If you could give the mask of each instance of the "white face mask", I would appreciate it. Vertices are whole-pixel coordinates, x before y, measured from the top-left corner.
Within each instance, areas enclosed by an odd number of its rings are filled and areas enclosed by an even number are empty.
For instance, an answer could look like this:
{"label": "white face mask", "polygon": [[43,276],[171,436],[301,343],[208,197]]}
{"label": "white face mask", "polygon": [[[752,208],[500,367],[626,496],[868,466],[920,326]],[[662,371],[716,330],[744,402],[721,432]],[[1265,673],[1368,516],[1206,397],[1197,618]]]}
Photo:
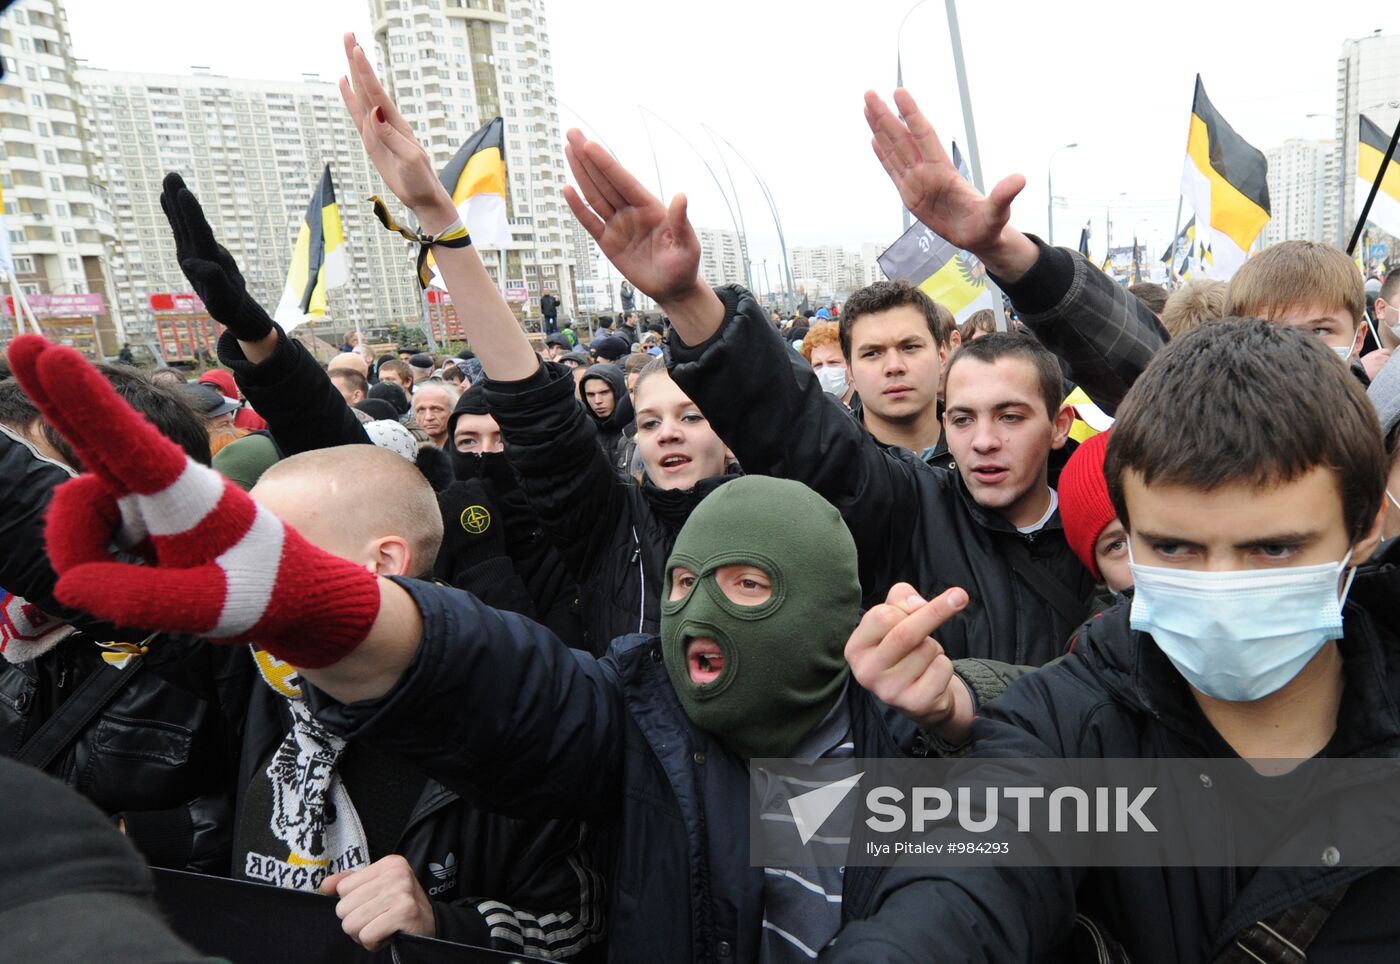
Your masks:
{"label": "white face mask", "polygon": [[840,366],[828,365],[814,372],[824,392],[838,398],[843,397],[848,387],[848,379],[846,369]]}
{"label": "white face mask", "polygon": [[1227,572],[1182,570],[1138,565],[1130,560],[1135,587],[1130,619],[1131,628],[1148,634],[1193,688],[1217,699],[1243,703],[1263,698],[1291,682],[1327,641],[1341,637],[1343,629],[1341,609],[1356,570],[1351,569],[1339,594],[1338,585],[1352,555],[1351,551],[1338,563],[1276,569],[1258,569]]}
{"label": "white face mask", "polygon": [[1351,346],[1332,346],[1332,349],[1344,363],[1349,363],[1352,352]]}

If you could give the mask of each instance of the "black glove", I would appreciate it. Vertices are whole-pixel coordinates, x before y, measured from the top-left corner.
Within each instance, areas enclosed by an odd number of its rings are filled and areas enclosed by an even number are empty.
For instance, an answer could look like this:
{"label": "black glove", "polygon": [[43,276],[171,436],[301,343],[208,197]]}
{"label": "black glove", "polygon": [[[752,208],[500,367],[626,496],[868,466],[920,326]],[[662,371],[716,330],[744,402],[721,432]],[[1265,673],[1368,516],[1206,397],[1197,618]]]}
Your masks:
{"label": "black glove", "polygon": [[488,605],[534,618],[534,604],[508,553],[505,535],[505,521],[489,486],[479,478],[465,481],[455,481],[437,495],[443,518],[444,538],[432,571],[436,578],[457,588],[468,591]]}
{"label": "black glove", "polygon": [[186,186],[180,175],[172,172],[166,175],[160,200],[162,208],[171,226],[176,246],[176,256],[183,273],[204,303],[211,317],[224,326],[240,341],[259,341],[273,331],[273,321],[259,304],[247,293],[245,281],[234,258],[215,238],[197,198]]}

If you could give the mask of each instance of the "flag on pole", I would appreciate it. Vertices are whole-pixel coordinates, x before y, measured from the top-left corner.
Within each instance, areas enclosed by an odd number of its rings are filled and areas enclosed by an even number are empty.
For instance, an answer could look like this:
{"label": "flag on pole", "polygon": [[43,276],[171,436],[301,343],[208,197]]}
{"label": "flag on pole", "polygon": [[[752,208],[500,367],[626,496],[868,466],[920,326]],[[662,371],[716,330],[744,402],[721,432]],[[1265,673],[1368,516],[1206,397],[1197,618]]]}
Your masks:
{"label": "flag on pole", "polygon": [[326,311],[326,292],[328,288],[343,286],[348,279],[344,236],[329,165],[325,165],[321,178],[310,200],[295,243],[285,288],[274,318],[288,333],[307,320],[324,318]]}
{"label": "flag on pole", "polygon": [[[1356,205],[1358,213],[1364,206],[1372,185],[1377,181],[1384,156],[1389,145],[1389,138],[1380,127],[1363,114],[1359,119],[1358,161],[1356,183]],[[1396,156],[1388,165],[1367,217],[1368,221],[1390,234],[1400,236],[1400,156]]]}
{"label": "flag on pole", "polygon": [[1197,74],[1181,190],[1193,209],[1197,225],[1197,234],[1213,252],[1212,265],[1202,262],[1197,265],[1210,277],[1228,280],[1248,256],[1249,249],[1271,217],[1267,180],[1267,161],[1264,154],[1245,141],[1219,114],[1208,99],[1201,79]]}
{"label": "flag on pole", "polygon": [[[507,183],[503,139],[504,123],[500,116],[476,131],[459,149],[440,176],[440,180],[450,193],[474,245],[504,249],[512,240],[506,206]],[[420,283],[446,289],[430,249],[420,267]]]}
{"label": "flag on pole", "polygon": [[1089,248],[1091,233],[1090,225],[1088,221],[1081,231],[1078,247],[1078,251],[1087,261],[1089,258]]}
{"label": "flag on pole", "polygon": [[[988,288],[985,268],[975,256],[956,247],[917,221],[893,244],[879,256],[878,262],[886,277],[892,280],[905,280],[923,290],[933,301],[946,307],[960,323],[977,310],[994,308],[992,292]],[[970,181],[970,171],[955,141],[951,147],[951,161],[964,180]]]}
{"label": "flag on pole", "polygon": [[1160,258],[1161,263],[1167,265],[1169,275],[1175,277],[1184,277],[1189,270],[1189,263],[1195,240],[1195,220],[1194,215],[1181,230],[1174,241]]}

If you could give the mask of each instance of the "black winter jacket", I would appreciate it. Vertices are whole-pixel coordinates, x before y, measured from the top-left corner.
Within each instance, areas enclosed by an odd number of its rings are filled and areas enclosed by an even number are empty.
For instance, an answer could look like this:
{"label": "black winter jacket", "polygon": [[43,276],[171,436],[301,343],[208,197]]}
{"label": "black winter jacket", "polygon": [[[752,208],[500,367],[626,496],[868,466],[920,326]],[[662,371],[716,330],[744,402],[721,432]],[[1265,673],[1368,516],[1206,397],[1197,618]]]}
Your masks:
{"label": "black winter jacket", "polygon": [[[618,366],[611,363],[602,363],[589,367],[579,386],[579,397],[586,413],[593,421],[598,431],[598,440],[613,467],[625,473],[629,467],[623,463],[622,452],[631,450],[626,443],[635,436],[636,428],[631,396],[627,390],[625,374]],[[584,393],[590,379],[601,380],[612,389],[615,401],[614,411],[605,418],[598,417],[588,403]]]}
{"label": "black winter jacket", "polygon": [[[1335,865],[1258,868],[1240,890],[1235,868],[959,869],[928,867],[893,867],[880,884],[877,915],[843,933],[829,960],[867,963],[923,960],[916,948],[938,945],[942,962],[1037,962],[1067,935],[1077,912],[1090,915],[1124,945],[1134,964],[1214,961],[1244,928],[1349,882],[1350,887],[1306,953],[1308,962],[1391,961],[1400,945],[1400,922],[1392,911],[1400,900],[1400,852],[1393,835],[1378,830],[1371,862],[1392,866],[1349,865],[1343,852]],[[972,757],[1035,758],[1238,758],[1202,714],[1184,681],[1149,636],[1129,629],[1129,605],[1124,602],[1085,627],[1071,656],[1018,681],[974,723]],[[1392,551],[1390,563],[1361,569],[1345,606],[1345,636],[1339,643],[1346,682],[1334,736],[1319,756],[1400,758],[1400,661],[1400,620],[1394,613],[1400,578]],[[882,930],[886,920],[914,930],[915,943],[891,940]],[[1393,778],[1394,766],[1378,765],[1375,780]],[[1212,783],[1204,777],[1198,790],[1204,795]],[[1208,809],[1210,796],[1201,796],[1199,806]]]}
{"label": "black winter jacket", "polygon": [[[602,660],[566,648],[536,624],[483,606],[467,594],[397,579],[412,594],[422,614],[425,634],[413,664],[397,686],[382,699],[343,706],[314,693],[319,718],[349,736],[403,757],[463,795],[501,813],[530,818],[581,817],[598,833],[610,889],[609,960],[618,961],[756,962],[759,958],[764,872],[748,863],[749,776],[745,763],[691,723],[682,710],[663,664],[659,638],[639,635],[618,639]],[[901,756],[915,744],[915,728],[851,682],[846,692],[856,756]],[[844,876],[842,921],[857,920],[869,913],[879,870],[852,866]]]}
{"label": "black winter jacket", "polygon": [[[163,638],[154,640],[142,666],[47,769],[110,814],[124,818],[132,840],[155,866],[207,872],[219,870],[228,862],[228,829],[236,756],[236,739],[226,726],[219,708],[222,669],[218,660],[185,659],[168,650]],[[45,458],[16,435],[0,429],[0,553],[0,586],[81,630],[38,658],[15,664],[0,659],[0,754],[13,756],[93,672],[117,672],[105,662],[95,640],[141,641],[147,633],[105,625],[64,609],[52,595],[56,578],[44,550],[43,516],[55,488],[72,476],[69,469]]]}
{"label": "black winter jacket", "polygon": [[[583,828],[573,820],[521,821],[485,812],[432,780],[426,780],[409,760],[387,760],[371,750],[372,756],[361,756],[358,782],[345,775],[346,787],[358,809],[357,790],[374,779],[373,795],[383,813],[387,798],[399,798],[386,808],[409,816],[395,838],[371,836],[372,861],[393,853],[405,857],[433,906],[438,939],[560,959],[573,958],[603,937],[605,889]],[[239,648],[251,689],[246,706],[238,820],[248,820],[244,792],[267,766],[290,729],[292,720],[285,701],[259,678],[247,650]],[[233,869],[236,876],[246,855],[235,848]],[[342,762],[361,749],[352,743]],[[371,817],[368,810],[360,815],[368,829]],[[375,839],[383,840],[383,850],[374,853]]]}
{"label": "black winter jacket", "polygon": [[[883,447],[834,399],[824,393],[807,363],[790,353],[750,293],[733,286],[716,290],[728,309],[721,330],[704,345],[690,347],[671,337],[672,377],[699,406],[748,472],[802,481],[836,505],[857,543],[865,605],[881,603],[890,586],[904,579],[929,597],[957,585],[969,593],[969,605],[940,629],[939,640],[951,656],[984,658],[1020,665],[1041,665],[1064,652],[1065,642],[1087,614],[1094,581],[1066,544],[1058,513],[1038,532],[1023,536],[999,515],[976,504],[955,472],[930,468],[904,449]],[[1040,567],[1059,581],[1085,608],[1072,620],[1061,615],[1013,569],[1007,546],[1019,542]]]}
{"label": "black winter jacket", "polygon": [[486,381],[487,402],[502,431],[506,454],[534,511],[578,583],[588,650],[600,656],[615,637],[634,632],[650,633],[659,631],[659,598],[665,564],[679,531],[696,504],[730,477],[708,478],[688,491],[664,490],[617,473],[599,446],[596,426],[577,399],[571,370],[553,363],[544,363],[532,377],[516,382]]}

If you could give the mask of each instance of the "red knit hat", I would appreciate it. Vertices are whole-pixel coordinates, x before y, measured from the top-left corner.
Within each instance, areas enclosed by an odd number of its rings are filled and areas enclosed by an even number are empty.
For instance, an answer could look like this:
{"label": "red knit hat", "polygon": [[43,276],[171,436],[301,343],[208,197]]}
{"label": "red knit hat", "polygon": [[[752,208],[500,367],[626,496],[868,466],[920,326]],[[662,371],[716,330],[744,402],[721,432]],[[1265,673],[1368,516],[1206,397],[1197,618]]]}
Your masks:
{"label": "red knit hat", "polygon": [[1103,578],[1095,559],[1094,546],[1100,534],[1117,516],[1109,497],[1104,470],[1104,461],[1109,432],[1096,435],[1081,443],[1062,469],[1058,486],[1059,506],[1065,537],[1071,549],[1098,581]]}

